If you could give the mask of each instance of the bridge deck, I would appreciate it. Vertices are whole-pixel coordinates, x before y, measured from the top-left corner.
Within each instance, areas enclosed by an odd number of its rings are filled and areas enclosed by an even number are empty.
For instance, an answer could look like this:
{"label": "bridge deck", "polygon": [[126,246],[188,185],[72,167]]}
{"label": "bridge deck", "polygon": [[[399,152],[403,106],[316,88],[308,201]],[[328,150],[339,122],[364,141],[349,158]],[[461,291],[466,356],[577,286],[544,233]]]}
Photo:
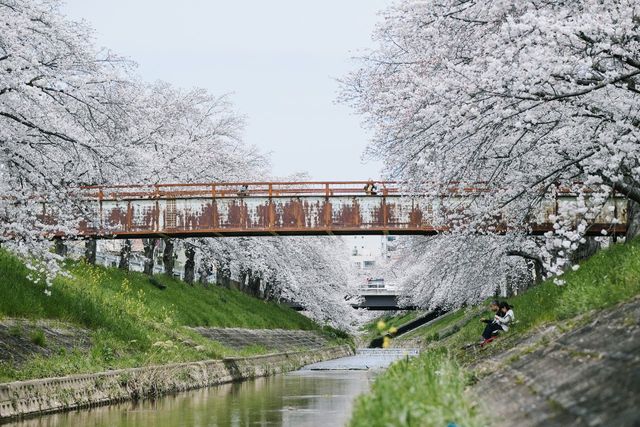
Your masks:
{"label": "bridge deck", "polygon": [[[430,235],[448,231],[463,217],[463,211],[481,198],[492,196],[488,188],[454,186],[441,193],[419,198],[404,195],[399,186],[389,182],[376,182],[373,191],[366,189],[368,183],[364,181],[348,182],[228,183],[202,184],[179,184],[135,186],[87,187],[81,192],[85,207],[89,212],[80,223],[80,235],[104,238],[177,237],[218,236],[399,234],[415,234]],[[608,201],[601,214],[591,222],[587,234],[600,234],[602,230],[621,235],[626,231],[627,200],[619,196]],[[564,205],[575,201],[576,195],[567,189],[559,189],[532,215],[529,234],[542,234],[553,229],[551,215],[557,215]],[[486,231],[503,233],[508,230],[498,214],[495,224],[486,225]]]}

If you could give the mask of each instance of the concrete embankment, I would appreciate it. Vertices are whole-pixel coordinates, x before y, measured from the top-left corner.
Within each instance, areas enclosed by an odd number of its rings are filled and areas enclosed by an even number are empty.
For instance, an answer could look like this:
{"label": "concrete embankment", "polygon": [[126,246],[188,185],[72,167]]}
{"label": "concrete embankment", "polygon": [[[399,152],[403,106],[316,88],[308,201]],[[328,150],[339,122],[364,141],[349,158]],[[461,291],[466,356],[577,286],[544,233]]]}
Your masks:
{"label": "concrete embankment", "polygon": [[329,347],[330,344],[327,338],[313,331],[297,330],[271,329],[222,328],[204,327],[195,327],[191,329],[208,339],[216,341],[225,346],[233,349],[240,350],[253,346],[259,346],[264,348],[273,353],[318,349]]}
{"label": "concrete embankment", "polygon": [[580,318],[580,326],[568,332],[562,332],[558,326],[549,327],[527,338],[509,350],[481,361],[471,368],[483,379],[473,388],[476,396],[493,396],[497,388],[501,398],[491,399],[489,404],[494,426],[580,426],[584,425],[621,426],[640,426],[640,336],[640,299],[636,299],[608,310],[586,314]]}
{"label": "concrete embankment", "polygon": [[328,348],[271,354],[251,357],[226,358],[224,359],[116,370],[100,373],[25,381],[0,384],[0,422],[20,417],[107,404],[128,400],[155,397],[165,394],[172,393],[275,374],[295,370],[309,364],[354,354],[349,346],[344,345]]}

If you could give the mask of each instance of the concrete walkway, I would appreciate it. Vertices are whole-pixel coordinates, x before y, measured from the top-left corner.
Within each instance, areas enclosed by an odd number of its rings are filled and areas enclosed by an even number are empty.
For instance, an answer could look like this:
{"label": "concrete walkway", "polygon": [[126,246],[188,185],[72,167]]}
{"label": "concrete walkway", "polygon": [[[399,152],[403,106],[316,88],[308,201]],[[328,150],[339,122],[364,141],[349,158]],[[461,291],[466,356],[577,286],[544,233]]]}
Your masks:
{"label": "concrete walkway", "polygon": [[392,363],[400,359],[416,356],[419,353],[417,349],[358,349],[355,355],[332,360],[325,361],[306,366],[301,370],[358,370],[381,369],[385,369]]}

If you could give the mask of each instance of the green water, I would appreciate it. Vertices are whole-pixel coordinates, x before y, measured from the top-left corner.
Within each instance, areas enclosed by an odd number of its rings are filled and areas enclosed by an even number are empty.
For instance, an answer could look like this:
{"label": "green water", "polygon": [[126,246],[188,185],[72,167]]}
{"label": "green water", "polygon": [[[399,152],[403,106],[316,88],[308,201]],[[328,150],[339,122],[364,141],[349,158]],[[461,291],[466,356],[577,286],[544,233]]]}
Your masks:
{"label": "green water", "polygon": [[298,371],[291,373],[239,383],[225,385],[168,396],[154,401],[145,401],[137,403],[126,403],[66,413],[53,414],[9,424],[18,427],[107,426],[128,426],[141,427],[164,426],[168,427],[243,426],[342,426],[349,420],[354,397],[368,390],[375,374],[370,371]]}

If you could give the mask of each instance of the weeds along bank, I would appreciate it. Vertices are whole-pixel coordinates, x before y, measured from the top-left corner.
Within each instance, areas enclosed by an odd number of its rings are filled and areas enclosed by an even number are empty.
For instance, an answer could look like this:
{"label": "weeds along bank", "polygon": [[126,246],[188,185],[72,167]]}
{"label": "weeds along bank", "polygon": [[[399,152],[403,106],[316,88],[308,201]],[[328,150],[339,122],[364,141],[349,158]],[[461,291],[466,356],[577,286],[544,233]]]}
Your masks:
{"label": "weeds along bank", "polygon": [[[15,257],[0,249],[0,324],[4,324],[7,334],[26,341],[25,351],[33,350],[31,355],[18,363],[5,360],[0,362],[0,382],[104,371],[114,369],[222,358],[230,356],[247,356],[268,353],[269,349],[259,345],[235,351],[203,336],[188,328],[197,326],[230,327],[260,329],[294,329],[320,332],[334,344],[348,342],[347,335],[329,328],[323,328],[304,316],[287,307],[253,298],[239,291],[213,286],[209,287],[193,286],[166,276],[156,276],[157,281],[167,288],[162,289],[151,284],[148,277],[142,274],[89,265],[83,262],[69,262],[67,266],[69,274],[56,279],[50,296],[45,294],[45,286],[29,280],[30,271]],[[47,339],[43,331],[57,331],[62,342],[71,341],[71,345],[64,345]]]}
{"label": "weeds along bank", "polygon": [[389,425],[442,426],[451,423],[464,427],[491,425],[491,412],[484,403],[486,396],[476,396],[470,386],[477,382],[480,371],[475,369],[489,359],[521,346],[523,355],[532,349],[520,343],[524,338],[555,324],[558,334],[570,331],[587,322],[591,322],[616,304],[627,301],[640,294],[640,238],[624,245],[616,245],[600,252],[580,265],[578,271],[568,271],[563,277],[566,281],[565,286],[557,286],[550,280],[516,297],[509,298],[509,303],[515,306],[517,325],[481,351],[464,350],[460,347],[479,341],[484,325],[478,319],[486,305],[463,309],[399,338],[419,342],[425,350],[417,359],[397,363],[377,378],[370,393],[359,398],[355,406],[351,426],[384,426]]}

